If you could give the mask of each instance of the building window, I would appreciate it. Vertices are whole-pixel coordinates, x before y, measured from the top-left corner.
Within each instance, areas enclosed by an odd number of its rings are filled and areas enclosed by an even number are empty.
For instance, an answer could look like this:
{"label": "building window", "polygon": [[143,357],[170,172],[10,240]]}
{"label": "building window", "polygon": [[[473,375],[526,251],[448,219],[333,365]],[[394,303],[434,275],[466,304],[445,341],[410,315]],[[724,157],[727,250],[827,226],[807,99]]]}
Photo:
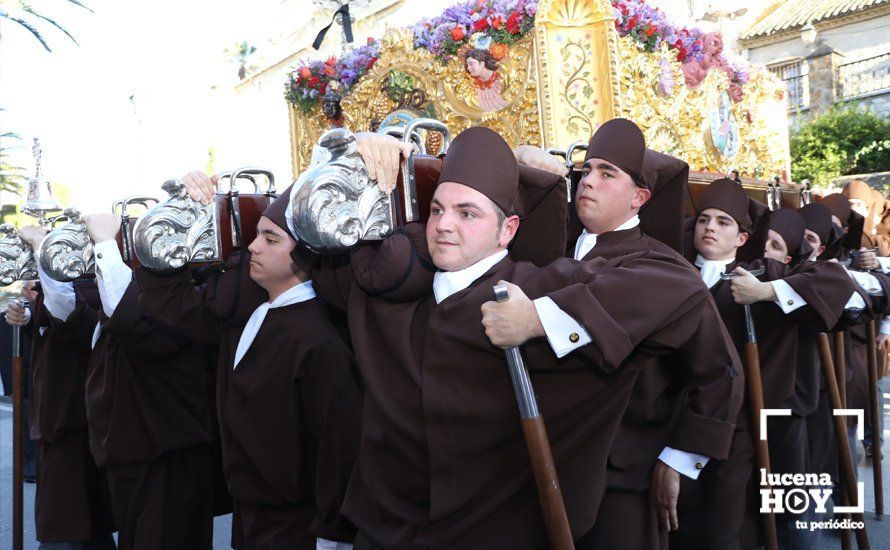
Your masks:
{"label": "building window", "polygon": [[843,99],[883,92],[890,90],[890,51],[883,54],[876,56],[843,64],[838,67],[838,96]]}
{"label": "building window", "polygon": [[785,97],[789,111],[795,111],[799,109],[803,109],[809,107],[809,77],[807,64],[801,60],[794,61],[768,66],[768,70],[779,78],[784,81],[786,89]]}

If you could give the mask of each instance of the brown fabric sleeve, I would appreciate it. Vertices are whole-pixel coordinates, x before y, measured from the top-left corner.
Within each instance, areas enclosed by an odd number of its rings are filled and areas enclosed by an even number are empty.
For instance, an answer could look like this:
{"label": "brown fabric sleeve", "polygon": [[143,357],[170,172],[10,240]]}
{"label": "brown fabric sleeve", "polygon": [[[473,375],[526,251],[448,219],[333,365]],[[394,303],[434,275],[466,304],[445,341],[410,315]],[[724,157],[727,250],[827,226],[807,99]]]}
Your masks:
{"label": "brown fabric sleeve", "polygon": [[725,459],[728,455],[738,413],[742,406],[745,388],[744,376],[740,359],[729,335],[724,328],[715,305],[709,299],[707,304],[703,306],[698,325],[691,337],[678,351],[675,364],[680,371],[686,402],[672,428],[667,445],[688,452],[700,454],[716,459]]}
{"label": "brown fabric sleeve", "polygon": [[836,325],[842,314],[847,303],[857,287],[841,265],[833,262],[805,262],[784,277],[778,275],[783,270],[780,263],[769,260],[767,264],[767,274],[771,280],[782,278],[806,301],[807,305],[792,312],[791,316],[800,324],[816,331],[826,332]]}
{"label": "brown fabric sleeve", "polygon": [[401,228],[379,244],[360,246],[352,251],[351,262],[356,283],[367,295],[382,297],[391,302],[410,302],[425,298],[432,292],[432,282],[436,270],[431,261],[427,248],[424,224],[411,223]]}
{"label": "brown fabric sleeve", "polygon": [[222,329],[221,322],[214,317],[206,305],[207,287],[215,283],[216,275],[211,275],[206,285],[196,287],[190,274],[186,271],[168,275],[156,274],[143,267],[139,267],[134,273],[139,289],[139,305],[147,315],[178,333],[191,339],[207,343],[218,343]]}
{"label": "brown fabric sleeve", "polygon": [[340,512],[347,486],[358,452],[361,427],[362,397],[355,373],[356,369],[352,356],[344,347],[333,344],[323,344],[310,350],[299,369],[297,383],[304,410],[317,451],[315,481],[316,516],[309,530],[316,536],[335,541],[352,542],[356,532],[355,528]]}
{"label": "brown fabric sleeve", "polygon": [[[688,340],[699,325],[702,308],[709,294],[701,280],[687,267],[676,263],[673,259],[654,252],[646,252],[627,255],[607,263],[596,273],[597,267],[590,262],[584,262],[574,276],[576,283],[548,295],[557,306],[586,328],[593,342],[572,353],[607,371],[617,370],[631,354],[639,351],[655,354],[676,349]],[[645,341],[643,348],[637,349]]]}
{"label": "brown fabric sleeve", "polygon": [[139,294],[138,285],[134,277],[110,319],[103,325],[103,330],[113,336],[121,346],[135,352],[152,357],[169,357],[177,355],[191,344],[189,339],[175,333],[163,325],[146,315],[139,304]]}

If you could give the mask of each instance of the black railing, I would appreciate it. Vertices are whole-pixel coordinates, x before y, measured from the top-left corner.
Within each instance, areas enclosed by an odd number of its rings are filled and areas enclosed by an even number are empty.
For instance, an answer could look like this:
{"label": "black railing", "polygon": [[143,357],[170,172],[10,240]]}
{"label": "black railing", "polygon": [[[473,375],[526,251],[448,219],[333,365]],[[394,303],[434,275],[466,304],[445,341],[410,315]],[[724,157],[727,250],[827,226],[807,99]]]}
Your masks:
{"label": "black railing", "polygon": [[838,98],[849,98],[869,94],[886,90],[890,90],[890,52],[881,55],[843,64],[838,67]]}

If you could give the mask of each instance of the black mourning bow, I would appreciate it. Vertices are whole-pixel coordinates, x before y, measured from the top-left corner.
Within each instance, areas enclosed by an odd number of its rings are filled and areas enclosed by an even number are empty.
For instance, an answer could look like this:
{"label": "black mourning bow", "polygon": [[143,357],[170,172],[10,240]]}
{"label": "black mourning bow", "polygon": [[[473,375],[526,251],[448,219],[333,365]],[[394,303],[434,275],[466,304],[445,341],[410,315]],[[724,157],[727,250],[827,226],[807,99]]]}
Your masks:
{"label": "black mourning bow", "polygon": [[342,18],[343,31],[347,42],[353,43],[353,37],[351,25],[351,20],[349,12],[349,6],[348,2],[339,7],[334,13],[330,24],[322,29],[317,35],[313,43],[313,48],[317,50],[319,49],[330,27],[335,23],[337,14],[341,14]]}

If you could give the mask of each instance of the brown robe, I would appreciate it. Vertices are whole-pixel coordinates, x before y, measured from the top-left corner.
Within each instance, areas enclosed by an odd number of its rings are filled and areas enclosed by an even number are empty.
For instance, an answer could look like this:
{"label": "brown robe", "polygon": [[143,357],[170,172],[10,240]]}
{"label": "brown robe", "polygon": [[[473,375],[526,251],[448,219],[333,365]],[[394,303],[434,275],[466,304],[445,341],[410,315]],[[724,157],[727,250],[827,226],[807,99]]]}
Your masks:
{"label": "brown robe", "polygon": [[[608,486],[603,506],[621,510],[613,522],[601,518],[588,539],[593,547],[623,544],[628,548],[653,548],[666,545],[667,530],[659,528],[649,493],[651,472],[661,451],[667,446],[717,459],[727,458],[736,417],[742,404],[744,388],[744,376],[736,350],[723,327],[713,301],[708,299],[706,315],[709,321],[691,342],[673,354],[638,358],[641,370],[619,430],[609,455]],[[638,228],[606,233],[598,236],[596,244],[583,259],[587,261],[596,258],[612,259],[639,252],[654,251],[663,255],[672,263],[687,270],[690,285],[706,288],[697,270],[670,247],[646,235]],[[630,533],[638,536],[634,545],[628,538]],[[638,495],[617,495],[631,491]]]}
{"label": "brown robe", "polygon": [[[212,541],[213,467],[211,444],[210,407],[206,390],[206,374],[200,346],[177,334],[145,316],[138,304],[138,287],[132,280],[110,319],[99,309],[102,331],[90,358],[86,382],[86,407],[91,451],[98,465],[106,470],[115,522],[119,531],[119,548],[199,549],[210,547]],[[80,316],[71,315],[66,323],[81,323],[95,328],[96,312],[86,311]]]}
{"label": "brown robe", "polygon": [[[689,285],[688,269],[673,265],[657,252],[633,254],[612,261],[578,262],[564,258],[543,269],[505,258],[465,289],[436,304],[431,292],[432,269],[422,284],[410,277],[411,268],[429,268],[428,258],[411,246],[411,237],[397,234],[378,246],[361,247],[352,254],[352,264],[330,262],[313,277],[324,296],[347,307],[353,344],[366,387],[361,451],[343,511],[359,528],[357,548],[543,548],[547,542],[520,428],[516,403],[502,350],[491,345],[482,328],[480,305],[492,299],[492,286],[501,278],[520,285],[531,299],[547,295],[585,326],[594,342],[557,361],[545,339],[535,339],[523,347],[551,442],[572,531],[577,538],[592,528],[605,486],[606,457],[638,371],[650,356],[669,353],[690,341],[698,332],[707,333],[703,304],[709,301],[703,285]],[[675,289],[663,297],[658,284]],[[640,300],[623,299],[632,290]],[[423,237],[415,236],[414,243],[422,247]],[[636,284],[630,287],[627,276],[634,276]]]}
{"label": "brown robe", "polygon": [[[219,349],[217,369],[217,399],[226,479],[234,499],[233,540],[234,548],[315,548],[315,537],[351,542],[356,530],[339,512],[358,449],[362,400],[352,356],[328,320],[320,300],[314,299],[269,310],[256,338],[235,370],[233,362],[244,322],[226,323],[216,316],[220,309],[219,282],[212,276],[205,287],[196,287],[189,273],[161,276],[140,268],[137,272],[143,308],[176,331],[198,341],[216,344]],[[247,288],[241,298],[253,301],[256,293]],[[228,278],[239,276],[234,269],[217,277]]]}
{"label": "brown robe", "polygon": [[[742,266],[750,271],[763,265],[767,272],[758,279],[765,281],[784,279],[808,304],[787,315],[775,304],[762,302],[751,305],[758,345],[765,408],[786,408],[794,395],[796,365],[798,352],[797,327],[804,326],[815,331],[827,331],[837,323],[845,305],[855,288],[850,279],[839,265],[826,262],[807,262],[793,269],[772,260],[759,260]],[[724,548],[738,548],[741,540],[754,545],[757,534],[748,531],[748,527],[758,530],[754,497],[749,482],[754,471],[752,438],[750,430],[750,405],[747,400],[739,414],[733,446],[727,459],[708,466],[709,472],[701,477],[698,483],[681,480],[680,514],[680,532],[672,538],[672,547],[685,548],[719,547]],[[803,418],[797,417],[790,426],[771,420],[769,425],[778,427],[775,437],[769,430],[771,463],[775,471],[794,471],[802,466],[797,462],[805,456],[806,440],[800,440],[801,433],[805,435]],[[740,354],[744,353],[746,336],[744,308],[733,300],[730,281],[720,281],[710,288],[722,318]],[[729,264],[725,270],[732,271],[738,264]],[[792,457],[788,449],[801,451]],[[738,496],[748,494],[747,500]]]}
{"label": "brown robe", "polygon": [[[44,306],[42,292],[31,305],[33,314],[33,344],[31,357],[30,436],[36,443],[37,487],[35,502],[35,521],[38,540],[42,542],[88,542],[103,536],[109,537],[114,530],[105,476],[97,467],[89,450],[84,395],[85,378],[89,355],[90,331],[83,326],[74,326],[55,319]],[[77,285],[80,295],[96,294],[96,289]],[[89,307],[84,300],[77,307]]]}

